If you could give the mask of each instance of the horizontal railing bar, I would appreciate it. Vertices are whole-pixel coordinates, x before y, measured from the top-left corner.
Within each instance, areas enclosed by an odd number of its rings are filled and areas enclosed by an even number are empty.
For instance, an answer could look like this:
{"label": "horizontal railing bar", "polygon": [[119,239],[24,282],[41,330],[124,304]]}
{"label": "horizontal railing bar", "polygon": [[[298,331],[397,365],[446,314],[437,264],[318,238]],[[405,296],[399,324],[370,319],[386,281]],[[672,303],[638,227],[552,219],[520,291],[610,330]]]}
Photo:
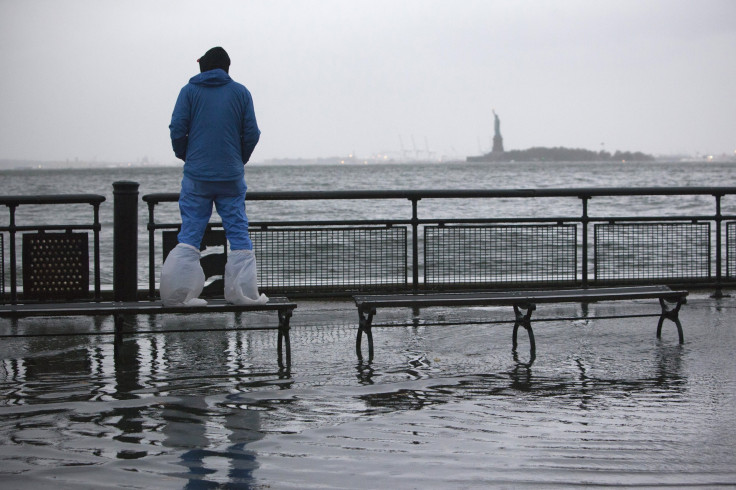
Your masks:
{"label": "horizontal railing bar", "polygon": [[681,215],[677,216],[622,216],[600,217],[589,217],[588,222],[601,222],[624,221],[685,221],[689,222],[698,221],[714,221],[717,217],[714,215]]}
{"label": "horizontal railing bar", "polygon": [[[249,222],[249,227],[254,228],[262,227],[307,226],[383,226],[406,225],[412,224],[410,220],[310,220],[308,221],[287,221]],[[149,229],[171,229],[180,227],[180,223],[149,223]],[[218,227],[222,227],[222,222],[212,222],[208,224],[208,228]]]}
{"label": "horizontal railing bar", "polygon": [[91,225],[74,224],[76,225],[27,225],[10,227],[8,226],[0,226],[0,231],[48,231],[59,230],[63,231],[70,230],[87,230],[94,231],[99,226]]}
{"label": "horizontal railing bar", "polygon": [[[722,196],[736,193],[736,187],[637,187],[631,188],[602,187],[598,188],[559,188],[537,189],[472,189],[448,190],[436,189],[414,190],[358,190],[336,191],[258,191],[248,192],[247,199],[252,201],[259,200],[328,200],[351,199],[406,199],[415,200],[437,198],[519,198],[542,197],[572,197],[583,198],[609,196],[633,196],[656,195],[672,196],[679,195],[703,195]],[[179,193],[153,193],[142,196],[143,201],[153,204],[178,201]]]}
{"label": "horizontal railing bar", "polygon": [[[529,217],[527,218],[452,218],[430,219],[421,219],[417,220],[417,224],[464,224],[487,223],[579,223],[584,220],[580,217]],[[713,221],[716,219],[715,215],[693,216],[638,216],[616,217],[588,217],[587,222],[632,221],[685,221],[689,222],[696,221]]]}
{"label": "horizontal railing bar", "polygon": [[417,219],[417,224],[424,225],[439,224],[437,225],[458,224],[477,224],[500,223],[550,223],[573,222],[581,222],[581,217],[530,217],[526,218],[453,218]]}
{"label": "horizontal railing bar", "polygon": [[[513,223],[579,223],[583,221],[581,217],[534,217],[520,218],[451,218],[419,219],[415,222],[420,225],[472,224]],[[412,224],[412,220],[310,220],[308,221],[275,221],[249,222],[251,228],[298,226],[302,227],[317,226],[399,226]],[[635,221],[714,221],[715,215],[704,215],[702,216],[652,216],[638,217],[634,216],[604,217],[589,217],[588,222]],[[180,223],[149,223],[149,229],[159,230],[164,229],[174,229],[179,227]],[[222,222],[210,222],[207,227],[222,227]]]}
{"label": "horizontal railing bar", "polygon": [[410,220],[314,220],[312,221],[288,221],[266,222],[250,222],[249,226],[256,228],[273,227],[285,227],[324,226],[382,226],[387,227],[412,224]]}
{"label": "horizontal railing bar", "polygon": [[25,205],[71,204],[100,204],[106,200],[105,196],[93,194],[63,194],[59,195],[34,195],[12,196],[0,196],[0,205],[12,206]]}

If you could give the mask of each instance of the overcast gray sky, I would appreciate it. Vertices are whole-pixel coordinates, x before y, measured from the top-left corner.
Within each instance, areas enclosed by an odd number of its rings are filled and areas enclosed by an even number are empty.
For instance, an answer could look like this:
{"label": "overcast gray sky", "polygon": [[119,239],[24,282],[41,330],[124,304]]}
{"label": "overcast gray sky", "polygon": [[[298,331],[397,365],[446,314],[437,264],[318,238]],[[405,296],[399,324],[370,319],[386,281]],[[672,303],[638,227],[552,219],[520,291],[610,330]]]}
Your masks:
{"label": "overcast gray sky", "polygon": [[136,161],[144,157],[164,164],[174,161],[167,129],[178,90],[198,71],[196,59],[212,46],[222,45],[232,57],[231,76],[251,89],[262,136],[253,160],[356,154],[361,157],[416,147],[459,159],[490,150],[493,127],[492,108],[499,114],[506,149],[551,146],[640,151],[658,154],[732,154],[736,149],[736,0],[357,0],[211,1],[0,0],[0,159]]}

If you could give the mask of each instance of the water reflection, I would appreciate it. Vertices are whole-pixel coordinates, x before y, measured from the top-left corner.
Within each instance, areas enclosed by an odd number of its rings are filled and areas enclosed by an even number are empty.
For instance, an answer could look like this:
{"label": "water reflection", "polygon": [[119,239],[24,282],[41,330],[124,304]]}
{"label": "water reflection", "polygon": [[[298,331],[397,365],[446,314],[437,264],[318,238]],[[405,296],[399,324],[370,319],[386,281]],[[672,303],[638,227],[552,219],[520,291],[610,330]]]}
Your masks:
{"label": "water reflection", "polygon": [[531,352],[529,362],[519,362],[517,351],[513,350],[513,357],[516,364],[509,374],[511,381],[510,388],[522,391],[530,391],[532,384],[532,371],[531,367],[535,359],[535,355],[534,351]]}
{"label": "water reflection", "polygon": [[[114,367],[114,379],[115,385],[110,396],[117,400],[139,399],[138,391],[143,387],[140,382],[141,371],[139,342],[134,341],[121,343],[115,350]],[[146,407],[137,404],[130,406],[122,406],[116,409],[110,418],[112,427],[116,428],[119,432],[111,438],[126,447],[117,451],[117,458],[124,459],[138,459],[147,456],[147,451],[137,448],[127,448],[128,444],[140,444],[144,436],[143,411]]]}
{"label": "water reflection", "polygon": [[[613,392],[618,396],[629,397],[638,393],[648,394],[654,389],[667,391],[670,396],[684,391],[686,380],[681,371],[682,346],[660,344],[656,351],[656,371],[650,376],[637,379],[620,379],[597,376],[591,372],[588,360],[579,357],[574,360],[578,375],[572,378],[566,373],[558,376],[534,375],[532,366],[536,358],[532,354],[528,362],[521,362],[517,353],[513,352],[514,363],[508,371],[491,374],[479,374],[468,376],[450,384],[429,383],[416,390],[404,388],[393,391],[360,395],[366,406],[365,414],[385,413],[395,411],[420,410],[431,405],[444,404],[460,399],[470,400],[491,395],[498,396],[507,396],[522,392],[535,397],[556,398],[575,401],[579,410],[592,410],[598,407],[600,399],[609,398]],[[359,380],[366,382],[366,374],[375,375],[375,368],[358,363]],[[413,376],[412,370],[407,368],[407,375]]]}
{"label": "water reflection", "polygon": [[[29,445],[35,440],[59,453],[86,453],[98,458],[132,462],[162,458],[167,461],[158,471],[173,464],[183,467],[184,471],[166,471],[167,475],[187,479],[186,488],[207,488],[224,483],[240,485],[252,483],[252,473],[258,466],[256,453],[248,449],[248,444],[263,438],[260,412],[237,402],[237,392],[273,386],[286,390],[293,381],[288,370],[268,371],[254,363],[255,349],[267,350],[248,333],[233,332],[225,335],[208,336],[206,341],[193,339],[191,334],[126,336],[113,346],[110,336],[30,337],[5,341],[0,387],[3,397],[0,407],[4,419],[0,440],[13,440],[12,445]],[[38,405],[41,410],[16,413],[11,406]],[[34,471],[33,458],[23,465],[23,472]],[[5,460],[12,451],[7,446],[0,457]]]}
{"label": "water reflection", "polygon": [[526,362],[521,361],[517,348],[512,349],[512,356],[515,363],[519,366],[523,366],[529,369],[534,362],[536,358],[536,349],[532,350],[530,347],[529,357]]}
{"label": "water reflection", "polygon": [[653,379],[656,386],[663,388],[682,388],[686,382],[686,378],[683,374],[682,361],[684,346],[681,344],[670,344],[660,343],[656,352],[656,361],[657,371],[656,375]]}
{"label": "water reflection", "polygon": [[162,442],[163,446],[174,450],[179,456],[177,464],[185,468],[185,472],[168,474],[188,480],[184,488],[211,488],[213,483],[247,484],[252,482],[252,473],[258,466],[255,452],[247,450],[247,445],[262,438],[259,412],[241,409],[224,411],[219,407],[210,405],[205,397],[178,397],[177,401],[166,403],[161,410],[161,418],[164,423],[161,432],[165,437]]}
{"label": "water reflection", "polygon": [[375,369],[373,368],[372,361],[365,361],[360,358],[356,366],[357,378],[360,384],[365,385],[370,385],[374,384],[373,378],[375,374]]}

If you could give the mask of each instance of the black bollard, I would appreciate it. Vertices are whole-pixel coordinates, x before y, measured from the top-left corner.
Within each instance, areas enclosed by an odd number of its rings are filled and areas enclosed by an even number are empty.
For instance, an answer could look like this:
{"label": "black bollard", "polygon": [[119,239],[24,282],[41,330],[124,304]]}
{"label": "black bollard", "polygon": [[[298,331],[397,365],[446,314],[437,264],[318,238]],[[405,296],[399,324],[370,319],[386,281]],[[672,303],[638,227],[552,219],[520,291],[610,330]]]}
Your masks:
{"label": "black bollard", "polygon": [[119,181],[113,183],[114,193],[113,279],[114,301],[135,301],[137,297],[137,248],[138,242],[137,238],[138,230],[138,183],[129,181]]}

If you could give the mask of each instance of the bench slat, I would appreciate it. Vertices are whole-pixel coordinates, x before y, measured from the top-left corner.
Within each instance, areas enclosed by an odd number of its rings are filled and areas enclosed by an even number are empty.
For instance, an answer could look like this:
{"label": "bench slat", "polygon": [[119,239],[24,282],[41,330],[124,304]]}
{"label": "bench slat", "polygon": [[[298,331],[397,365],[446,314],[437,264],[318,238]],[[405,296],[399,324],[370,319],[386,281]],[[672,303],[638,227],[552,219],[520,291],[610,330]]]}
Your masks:
{"label": "bench slat", "polygon": [[0,308],[0,316],[9,317],[54,316],[73,316],[84,315],[88,316],[118,314],[142,314],[195,313],[230,312],[265,311],[292,309],[296,308],[297,304],[281,297],[272,297],[266,304],[242,305],[236,305],[229,303],[222,299],[209,300],[207,305],[199,306],[163,306],[162,301],[118,302],[53,303],[40,303],[12,305],[5,305]]}
{"label": "bench slat", "polygon": [[687,297],[688,291],[673,290],[666,286],[643,286],[641,287],[631,287],[543,290],[531,290],[484,292],[433,293],[419,294],[375,295],[355,295],[354,299],[357,306],[385,307],[424,306],[501,305],[529,303],[540,303],[620,300],[657,298],[674,299]]}

